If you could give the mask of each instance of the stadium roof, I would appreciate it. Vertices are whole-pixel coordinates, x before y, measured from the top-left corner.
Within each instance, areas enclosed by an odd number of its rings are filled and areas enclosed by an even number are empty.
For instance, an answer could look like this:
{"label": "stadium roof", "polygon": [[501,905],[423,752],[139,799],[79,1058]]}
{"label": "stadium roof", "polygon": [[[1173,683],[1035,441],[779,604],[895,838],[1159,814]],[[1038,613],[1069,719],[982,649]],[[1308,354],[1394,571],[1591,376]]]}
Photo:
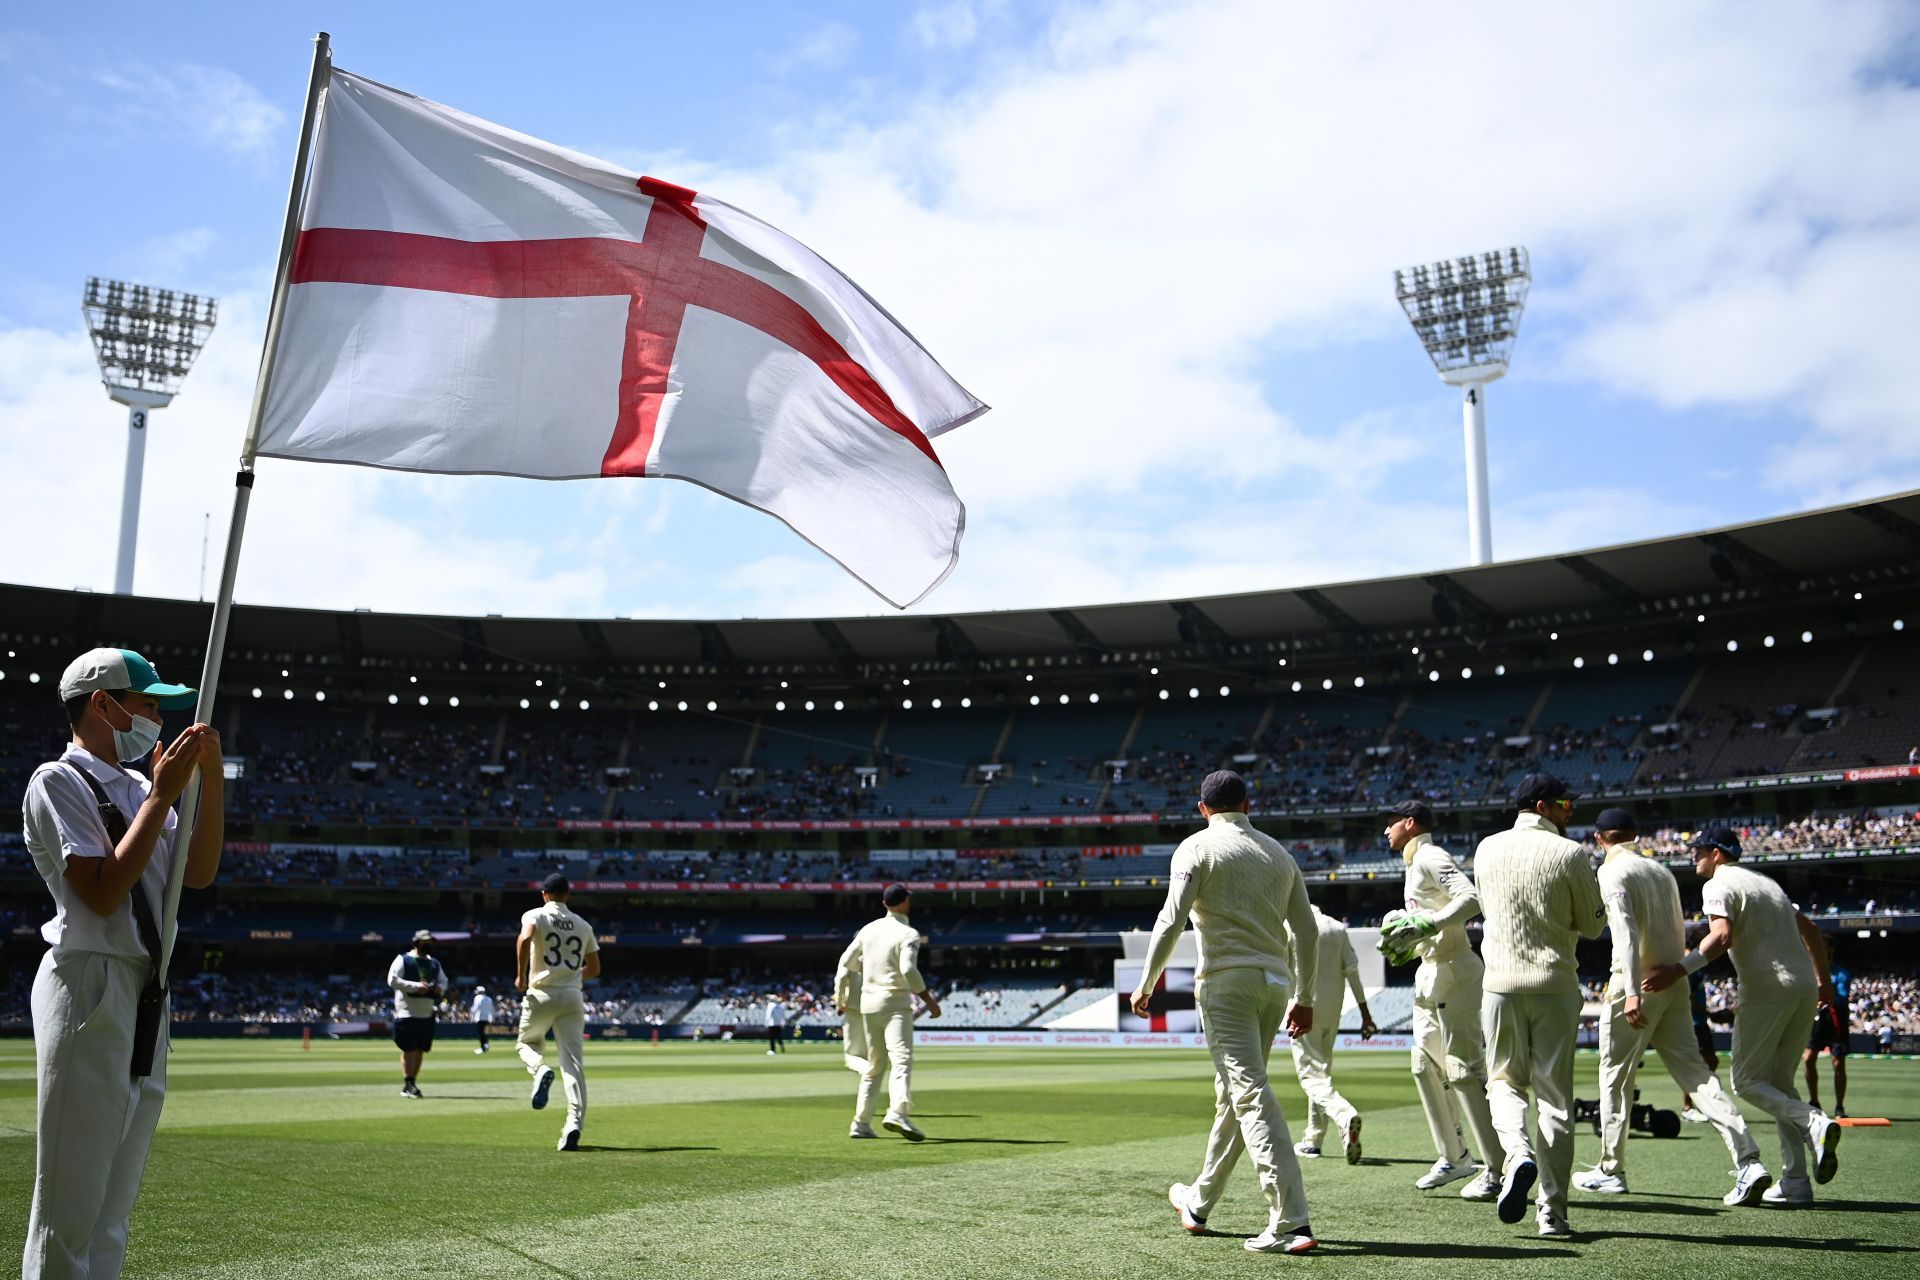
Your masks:
{"label": "stadium roof", "polygon": [[[780,620],[537,619],[396,614],[237,605],[227,660],[241,664],[320,654],[348,669],[431,667],[479,670],[667,671],[725,681],[787,673],[859,680],[887,672],[1098,666],[1203,655],[1216,667],[1287,653],[1355,656],[1420,635],[1518,641],[1536,632],[1692,624],[1696,612],[1825,607],[1826,602],[1906,600],[1920,587],[1920,490],[1890,497],[1690,534],[1480,567],[1317,586],[1146,602],[959,614]],[[15,643],[66,651],[106,642],[151,645],[155,656],[199,659],[212,606],[204,603],[0,585],[0,632]]]}

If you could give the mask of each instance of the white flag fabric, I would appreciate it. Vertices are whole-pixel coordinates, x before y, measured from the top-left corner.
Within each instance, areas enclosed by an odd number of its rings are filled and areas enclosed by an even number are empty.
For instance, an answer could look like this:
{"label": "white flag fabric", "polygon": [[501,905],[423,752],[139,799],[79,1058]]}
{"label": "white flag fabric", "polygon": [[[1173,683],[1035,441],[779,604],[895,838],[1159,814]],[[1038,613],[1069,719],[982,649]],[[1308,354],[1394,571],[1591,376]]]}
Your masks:
{"label": "white flag fabric", "polygon": [[776,516],[896,606],[905,607],[936,587],[956,563],[965,514],[930,440],[986,411],[872,298],[811,250],[751,215],[697,192],[632,173],[341,71],[332,71],[325,93],[257,454],[427,472],[561,478],[616,476],[686,479]]}

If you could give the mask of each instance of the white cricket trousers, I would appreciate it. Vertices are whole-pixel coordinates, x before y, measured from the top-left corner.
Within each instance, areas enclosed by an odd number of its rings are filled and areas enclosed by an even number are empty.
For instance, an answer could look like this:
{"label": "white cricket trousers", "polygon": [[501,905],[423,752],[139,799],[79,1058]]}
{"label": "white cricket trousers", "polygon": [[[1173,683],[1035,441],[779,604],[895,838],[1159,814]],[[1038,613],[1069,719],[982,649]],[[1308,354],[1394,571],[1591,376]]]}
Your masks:
{"label": "white cricket trousers", "polygon": [[[1502,1172],[1520,1159],[1534,1159],[1538,1172],[1536,1203],[1565,1218],[1575,1147],[1571,1118],[1575,1043],[1581,1000],[1579,993],[1488,993],[1484,996],[1483,1019],[1487,1029],[1490,1075],[1487,1093],[1492,1121],[1504,1153]],[[1540,1149],[1537,1153],[1528,1126],[1529,1091],[1536,1111]]]}
{"label": "white cricket trousers", "polygon": [[[1268,1078],[1268,1061],[1288,1005],[1289,987],[1283,979],[1258,968],[1232,968],[1211,971],[1196,983],[1196,1000],[1216,1070],[1216,1114],[1208,1140],[1202,1171],[1192,1186],[1191,1205],[1197,1217],[1210,1216],[1243,1149],[1250,1154],[1270,1212],[1270,1225],[1300,1226],[1309,1220],[1307,1198],[1285,1118]],[[1337,1013],[1328,1012],[1328,1020],[1337,1021]]]}
{"label": "white cricket trousers", "polygon": [[1783,1178],[1805,1179],[1808,1175],[1806,1158],[1812,1107],[1798,1096],[1796,1081],[1806,1041],[1817,1007],[1817,998],[1812,993],[1786,999],[1748,1002],[1744,998],[1736,1009],[1732,1045],[1732,1087],[1738,1097],[1774,1116],[1781,1146]]}
{"label": "white cricket trousers", "polygon": [[1297,1077],[1308,1101],[1307,1118],[1302,1137],[1306,1143],[1319,1146],[1330,1124],[1342,1132],[1358,1112],[1351,1103],[1334,1089],[1331,1074],[1331,1060],[1338,1031],[1337,1016],[1327,1016],[1324,1030],[1317,1021],[1314,1030],[1292,1042],[1291,1053]]}
{"label": "white cricket trousers", "polygon": [[151,1076],[135,1080],[129,1074],[138,997],[149,973],[149,961],[54,947],[44,954],[31,991],[38,1087],[35,1175],[22,1268],[24,1280],[112,1280],[120,1275],[127,1248],[129,1221],[164,1100],[169,1037],[164,1013]]}
{"label": "white cricket trousers", "polygon": [[1484,1167],[1497,1172],[1502,1168],[1503,1149],[1492,1122],[1487,1095],[1488,1072],[1482,1034],[1483,962],[1472,950],[1442,961],[1424,959],[1416,972],[1411,1025],[1413,1075],[1438,1158],[1460,1165],[1470,1157],[1460,1138],[1462,1127],[1470,1134]]}
{"label": "white cricket trousers", "polygon": [[1759,1157],[1757,1148],[1733,1099],[1725,1092],[1704,1061],[1695,1036],[1687,983],[1681,981],[1661,992],[1641,995],[1641,1012],[1647,1025],[1636,1029],[1624,1018],[1624,992],[1610,990],[1608,1013],[1600,1026],[1601,1156],[1598,1168],[1605,1173],[1623,1177],[1633,1087],[1644,1051],[1652,1047],[1673,1079],[1714,1126],[1725,1142],[1737,1168]]}
{"label": "white cricket trousers", "polygon": [[855,1122],[870,1126],[880,1079],[887,1076],[889,1099],[887,1115],[909,1117],[913,1108],[911,1086],[914,1023],[912,1008],[908,1005],[861,1013],[868,1049],[865,1069],[861,1071],[857,1094]]}
{"label": "white cricket trousers", "polygon": [[583,1045],[585,1018],[582,992],[571,987],[551,991],[535,989],[526,992],[522,1004],[516,1051],[530,1073],[537,1076],[544,1064],[544,1039],[551,1028],[558,1050],[561,1077],[567,1104],[566,1130],[581,1127],[587,1102]]}

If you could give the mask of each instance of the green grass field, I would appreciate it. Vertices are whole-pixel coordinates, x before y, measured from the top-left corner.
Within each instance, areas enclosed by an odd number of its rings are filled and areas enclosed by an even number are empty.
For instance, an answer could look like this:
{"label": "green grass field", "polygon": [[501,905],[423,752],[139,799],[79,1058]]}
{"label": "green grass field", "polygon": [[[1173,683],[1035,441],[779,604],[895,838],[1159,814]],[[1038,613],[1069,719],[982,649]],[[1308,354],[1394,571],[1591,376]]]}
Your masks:
{"label": "green grass field", "polygon": [[[922,1049],[916,1065],[917,1114],[933,1141],[847,1140],[854,1080],[832,1048],[814,1045],[774,1059],[751,1045],[588,1045],[590,1108],[582,1152],[556,1153],[561,1102],[538,1114],[526,1106],[527,1079],[506,1043],[483,1059],[454,1042],[428,1058],[421,1103],[399,1098],[396,1054],[372,1043],[184,1041],[171,1059],[171,1093],[134,1221],[129,1275],[209,1277],[510,1277],[647,1275],[1168,1277],[1308,1266],[1365,1268],[1365,1274],[1433,1278],[1583,1274],[1599,1277],[1911,1274],[1920,1233],[1911,1198],[1920,1177],[1920,1063],[1855,1061],[1849,1101],[1853,1114],[1893,1117],[1892,1128],[1849,1130],[1838,1176],[1812,1210],[1724,1209],[1728,1155],[1709,1128],[1688,1125],[1678,1140],[1633,1139],[1627,1197],[1574,1196],[1572,1243],[1537,1240],[1531,1218],[1508,1228],[1485,1206],[1409,1186],[1433,1159],[1401,1053],[1347,1054],[1336,1060],[1336,1082],[1366,1115],[1366,1161],[1351,1168],[1337,1156],[1304,1163],[1321,1251],[1304,1259],[1245,1254],[1240,1239],[1264,1227],[1264,1206],[1245,1166],[1202,1239],[1183,1235],[1165,1199],[1166,1184],[1195,1174],[1211,1112],[1210,1066],[1199,1051]],[[0,1057],[0,1259],[19,1257],[32,1172],[33,1083],[30,1042],[3,1041]],[[1643,1099],[1672,1107],[1678,1094],[1649,1058]],[[1297,1131],[1305,1103],[1276,1056],[1282,1100]],[[1594,1096],[1595,1056],[1582,1056],[1582,1096]],[[1578,1159],[1591,1163],[1598,1141],[1583,1129]],[[1778,1169],[1771,1124],[1761,1147]]]}

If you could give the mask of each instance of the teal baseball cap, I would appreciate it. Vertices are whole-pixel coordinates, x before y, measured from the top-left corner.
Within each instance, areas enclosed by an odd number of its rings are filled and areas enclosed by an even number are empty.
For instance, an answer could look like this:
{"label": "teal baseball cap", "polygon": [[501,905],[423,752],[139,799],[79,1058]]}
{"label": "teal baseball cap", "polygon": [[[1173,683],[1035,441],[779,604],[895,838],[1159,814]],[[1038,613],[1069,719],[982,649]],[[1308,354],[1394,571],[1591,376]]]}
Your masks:
{"label": "teal baseball cap", "polygon": [[68,665],[60,680],[59,693],[62,703],[96,690],[137,692],[157,697],[162,709],[173,710],[194,707],[198,691],[189,687],[163,682],[150,662],[137,652],[127,649],[102,647],[87,651]]}

